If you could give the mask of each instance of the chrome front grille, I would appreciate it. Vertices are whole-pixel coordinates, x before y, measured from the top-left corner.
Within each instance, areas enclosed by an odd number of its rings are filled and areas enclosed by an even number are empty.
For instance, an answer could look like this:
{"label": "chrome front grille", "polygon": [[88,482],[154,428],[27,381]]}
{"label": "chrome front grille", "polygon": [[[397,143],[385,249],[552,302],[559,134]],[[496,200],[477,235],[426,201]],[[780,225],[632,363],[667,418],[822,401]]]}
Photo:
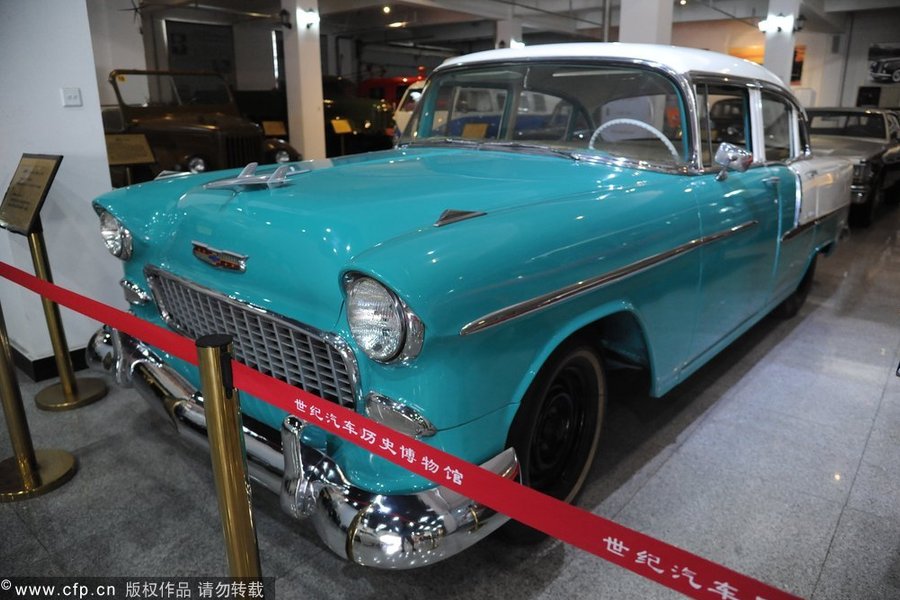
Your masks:
{"label": "chrome front grille", "polygon": [[262,154],[262,140],[260,136],[256,135],[230,135],[225,138],[226,156],[227,168],[242,167],[251,162],[259,162]]}
{"label": "chrome front grille", "polygon": [[213,291],[154,267],[146,267],[145,273],[161,315],[170,327],[193,339],[209,334],[224,333],[233,336],[235,359],[247,366],[316,395],[349,408],[354,408],[357,374],[355,361],[351,352],[340,339],[318,331],[284,317]]}

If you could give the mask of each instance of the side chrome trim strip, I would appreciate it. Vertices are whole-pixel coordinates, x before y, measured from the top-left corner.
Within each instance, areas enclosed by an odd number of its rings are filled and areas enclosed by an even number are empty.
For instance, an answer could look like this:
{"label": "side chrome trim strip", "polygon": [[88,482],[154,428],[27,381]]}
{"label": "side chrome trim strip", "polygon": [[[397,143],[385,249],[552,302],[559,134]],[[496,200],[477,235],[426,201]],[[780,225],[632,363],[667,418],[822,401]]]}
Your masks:
{"label": "side chrome trim strip", "polygon": [[501,309],[488,314],[463,326],[460,331],[461,336],[470,335],[499,324],[546,308],[556,303],[561,302],[638,273],[701,247],[735,235],[758,225],[758,220],[752,220],[716,233],[698,238],[679,246],[587,280],[580,281],[555,291]]}
{"label": "side chrome trim strip", "polygon": [[799,225],[784,233],[781,240],[783,242],[788,241],[800,235],[806,231],[832,217],[846,209],[846,206],[842,206],[806,223]]}

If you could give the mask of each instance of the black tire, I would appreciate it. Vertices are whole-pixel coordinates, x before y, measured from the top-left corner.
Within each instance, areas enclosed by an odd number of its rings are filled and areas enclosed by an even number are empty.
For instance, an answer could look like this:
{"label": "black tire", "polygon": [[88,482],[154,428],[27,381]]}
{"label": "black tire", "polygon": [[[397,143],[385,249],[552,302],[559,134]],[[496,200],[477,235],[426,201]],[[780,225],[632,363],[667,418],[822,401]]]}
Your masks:
{"label": "black tire", "polygon": [[795,291],[780,304],[776,308],[774,312],[780,318],[787,319],[795,317],[806,300],[812,287],[817,261],[817,256],[814,256],[807,270]]}
{"label": "black tire", "polygon": [[891,187],[886,189],[883,196],[883,201],[885,205],[895,206],[900,203],[900,181],[894,183]]}
{"label": "black tire", "polygon": [[[520,464],[522,483],[539,491],[570,503],[581,490],[596,455],[606,402],[606,383],[602,362],[596,351],[585,343],[575,340],[566,343],[558,349],[541,369],[526,393],[508,434],[507,445],[515,448]],[[541,532],[515,521],[510,521],[501,530],[503,537],[509,541],[520,544],[540,542],[546,536]]]}
{"label": "black tire", "polygon": [[875,204],[872,197],[869,197],[864,203],[851,205],[849,217],[849,221],[852,225],[857,227],[866,228],[870,226],[874,220]]}

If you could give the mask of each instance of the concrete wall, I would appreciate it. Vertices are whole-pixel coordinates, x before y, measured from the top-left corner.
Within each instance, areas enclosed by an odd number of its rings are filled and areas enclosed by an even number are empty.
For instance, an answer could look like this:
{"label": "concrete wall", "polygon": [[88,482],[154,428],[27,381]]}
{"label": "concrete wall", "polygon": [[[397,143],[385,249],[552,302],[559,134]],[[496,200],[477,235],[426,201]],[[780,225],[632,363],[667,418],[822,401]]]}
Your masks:
{"label": "concrete wall", "polygon": [[[108,303],[125,306],[117,283],[122,274],[121,264],[106,251],[99,236],[96,217],[90,205],[93,198],[111,188],[100,114],[96,74],[85,0],[31,0],[27,2],[0,2],[0,70],[5,84],[0,89],[0,190],[6,191],[22,153],[62,154],[64,158],[41,214],[55,282],[66,287]],[[0,297],[11,341],[28,358],[34,360],[53,355],[38,297],[6,281],[0,279]],[[30,272],[32,268],[26,238],[0,230],[0,259]],[[63,320],[70,348],[84,347],[97,324],[63,308]],[[64,87],[80,87],[84,106],[63,108],[60,89]]]}
{"label": "concrete wall", "polygon": [[[277,83],[274,70],[273,35],[272,23],[252,22],[233,25],[236,79],[236,89],[245,91],[256,90],[271,90],[276,88]],[[279,65],[283,73],[284,65]]]}
{"label": "concrete wall", "polygon": [[825,33],[801,32],[796,35],[796,43],[806,47],[802,77],[799,87],[805,90],[810,90],[815,94],[811,102],[807,102],[807,106],[836,106],[841,104],[840,90],[846,64],[845,55],[848,36]]}
{"label": "concrete wall", "polygon": [[765,36],[756,27],[732,20],[716,21],[690,22],[677,23],[673,24],[672,39],[672,45],[706,49],[718,52],[727,53],[729,48],[740,48],[754,46],[764,46]]}
{"label": "concrete wall", "polygon": [[112,87],[107,80],[110,71],[114,69],[146,69],[146,61],[141,30],[141,19],[128,9],[132,6],[129,0],[87,0],[87,5],[96,75],[101,105],[117,104]]}
{"label": "concrete wall", "polygon": [[857,13],[852,20],[849,49],[847,74],[841,94],[843,105],[852,106],[856,103],[858,87],[876,85],[868,79],[868,54],[870,45],[880,43],[900,43],[900,11],[894,10],[882,10]]}
{"label": "concrete wall", "polygon": [[[807,32],[795,33],[795,44],[806,46],[801,82],[792,84],[800,98],[812,106],[836,105],[840,103],[840,89],[844,70],[847,35],[838,35],[837,53],[832,52],[834,34]],[[765,35],[756,28],[734,20],[674,23],[672,39],[673,45],[702,48],[724,53],[728,53],[730,49],[756,47],[764,51]],[[868,68],[864,64],[855,68]],[[855,101],[855,86],[853,97]]]}

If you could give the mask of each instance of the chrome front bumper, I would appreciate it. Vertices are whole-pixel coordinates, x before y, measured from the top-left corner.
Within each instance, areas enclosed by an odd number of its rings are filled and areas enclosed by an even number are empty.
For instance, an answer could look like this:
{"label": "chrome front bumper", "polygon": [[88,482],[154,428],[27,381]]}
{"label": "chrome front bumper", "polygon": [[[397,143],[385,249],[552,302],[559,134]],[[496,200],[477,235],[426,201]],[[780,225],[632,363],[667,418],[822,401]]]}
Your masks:
{"label": "chrome front bumper", "polygon": [[[310,518],[324,543],[338,555],[362,565],[390,569],[409,569],[433,563],[453,555],[476,543],[503,524],[508,518],[445,487],[437,487],[407,495],[383,495],[360,489],[348,481],[337,464],[323,452],[301,442],[301,435],[307,424],[290,415],[282,425],[280,442],[243,427],[250,478],[279,495],[283,509],[297,519]],[[118,384],[133,386],[187,438],[207,444],[206,423],[202,397],[199,391],[141,341],[104,327],[92,337],[87,347],[88,363],[94,369],[114,374]],[[518,462],[511,447],[483,464],[483,468],[510,479],[518,478]]]}

